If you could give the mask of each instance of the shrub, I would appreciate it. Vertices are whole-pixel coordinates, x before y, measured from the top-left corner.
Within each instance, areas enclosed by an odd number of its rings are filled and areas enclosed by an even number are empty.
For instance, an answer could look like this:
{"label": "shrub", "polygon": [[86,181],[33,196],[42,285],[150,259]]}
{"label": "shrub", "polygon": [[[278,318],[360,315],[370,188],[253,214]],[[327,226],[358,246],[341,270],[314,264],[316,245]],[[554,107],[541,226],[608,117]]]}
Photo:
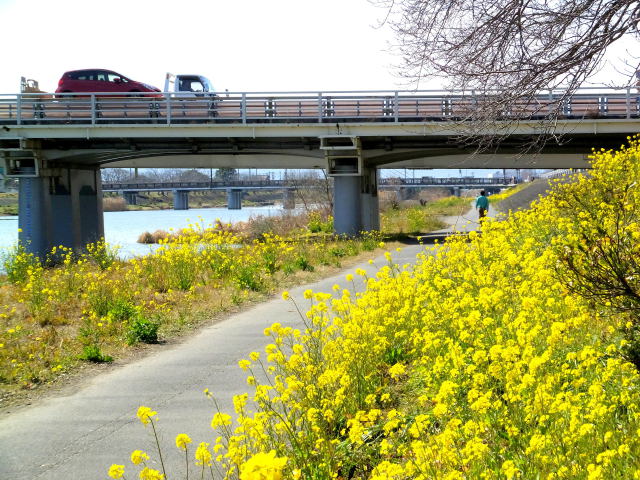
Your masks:
{"label": "shrub", "polygon": [[20,242],[7,250],[7,252],[2,254],[2,263],[7,276],[7,280],[13,284],[20,284],[25,282],[29,275],[29,270],[38,264],[39,264],[39,259],[34,255],[27,252],[25,246]]}
{"label": "shrub", "polygon": [[131,345],[139,342],[146,343],[157,343],[158,339],[158,330],[160,326],[160,322],[155,319],[150,319],[140,315],[135,317],[128,327],[126,335],[127,342]]}
{"label": "shrub", "polygon": [[113,357],[103,354],[99,346],[93,344],[91,345],[85,345],[83,348],[83,352],[80,356],[80,359],[96,363],[113,362]]}
{"label": "shrub", "polygon": [[104,197],[103,200],[103,211],[107,212],[120,211],[127,211],[127,204],[124,198],[120,197]]}
{"label": "shrub", "polygon": [[257,292],[265,290],[265,284],[260,274],[259,268],[255,265],[248,264],[250,265],[238,265],[235,269],[233,278],[238,287],[242,289],[246,289]]}

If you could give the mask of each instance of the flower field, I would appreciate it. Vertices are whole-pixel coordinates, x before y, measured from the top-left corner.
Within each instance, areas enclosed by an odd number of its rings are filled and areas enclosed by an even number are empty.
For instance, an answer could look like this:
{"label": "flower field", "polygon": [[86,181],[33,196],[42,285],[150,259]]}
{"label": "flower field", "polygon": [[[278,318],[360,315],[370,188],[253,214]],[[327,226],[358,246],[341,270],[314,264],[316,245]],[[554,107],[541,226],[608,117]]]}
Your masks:
{"label": "flower field", "polygon": [[[640,145],[632,138],[629,146],[617,152],[596,152],[590,175],[560,186],[528,211],[516,213],[504,221],[485,221],[481,233],[426,249],[413,268],[390,264],[368,279],[363,293],[336,287],[333,293],[305,292],[305,305],[298,305],[307,328],[302,332],[276,323],[265,331],[267,345],[264,352],[254,352],[239,364],[247,373],[252,392],[234,397],[235,416],[216,410],[215,395],[206,392],[212,399],[211,437],[192,442],[186,433],[178,436],[175,445],[161,445],[133,467],[114,464],[108,474],[113,478],[172,478],[170,466],[155,464],[163,448],[183,449],[188,471],[197,478],[286,479],[640,479],[640,357],[639,353],[640,309]],[[149,407],[141,407],[138,415],[145,424],[162,429]]]}
{"label": "flower field", "polygon": [[285,285],[306,281],[326,269],[338,267],[346,258],[379,248],[380,240],[376,233],[353,240],[324,235],[307,238],[300,234],[287,238],[265,234],[258,240],[246,240],[222,224],[211,226],[194,225],[164,243],[153,254],[124,261],[118,260],[116,250],[101,242],[89,246],[85,254],[79,255],[62,248],[53,249],[46,263],[58,266],[46,267],[19,246],[3,259],[6,275],[0,279],[0,397],[16,395],[22,389],[28,390],[74,370],[82,361],[106,362],[119,357],[136,345],[157,342],[245,302],[259,299]]}

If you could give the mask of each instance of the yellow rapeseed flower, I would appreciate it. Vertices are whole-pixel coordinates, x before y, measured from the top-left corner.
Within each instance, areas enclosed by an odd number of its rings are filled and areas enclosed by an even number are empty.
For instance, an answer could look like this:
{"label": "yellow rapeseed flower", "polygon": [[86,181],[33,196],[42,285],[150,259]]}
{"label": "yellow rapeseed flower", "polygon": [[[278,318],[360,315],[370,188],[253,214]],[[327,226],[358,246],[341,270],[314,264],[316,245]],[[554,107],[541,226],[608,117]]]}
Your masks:
{"label": "yellow rapeseed flower", "polygon": [[109,477],[110,477],[114,479],[119,479],[123,477],[124,473],[124,465],[121,465],[113,464],[109,469],[108,473]]}
{"label": "yellow rapeseed flower", "polygon": [[145,425],[152,421],[154,416],[158,413],[150,408],[145,406],[140,406],[137,412],[137,416],[141,422]]}
{"label": "yellow rapeseed flower", "polygon": [[190,437],[186,434],[178,434],[175,439],[176,447],[185,450],[187,449],[187,445],[191,443],[192,441]]}
{"label": "yellow rapeseed flower", "polygon": [[138,465],[144,462],[149,459],[149,456],[144,451],[140,450],[134,450],[131,454],[130,458],[132,463],[136,465]]}

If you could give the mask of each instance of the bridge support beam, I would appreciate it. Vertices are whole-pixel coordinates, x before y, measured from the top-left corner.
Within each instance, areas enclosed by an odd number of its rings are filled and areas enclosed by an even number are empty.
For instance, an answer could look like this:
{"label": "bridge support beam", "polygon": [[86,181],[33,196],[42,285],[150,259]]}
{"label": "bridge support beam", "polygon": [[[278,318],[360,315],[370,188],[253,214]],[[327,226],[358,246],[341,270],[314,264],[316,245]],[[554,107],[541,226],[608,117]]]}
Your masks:
{"label": "bridge support beam", "polygon": [[228,188],[227,191],[227,201],[229,210],[240,210],[242,207],[242,202],[243,190],[235,188]]}
{"label": "bridge support beam", "polygon": [[19,181],[19,240],[26,250],[43,259],[53,247],[61,245],[77,251],[83,250],[87,244],[102,239],[104,234],[101,183],[99,169],[85,169],[66,168],[48,172],[41,172],[39,177],[22,177]]}
{"label": "bridge support beam", "polygon": [[285,191],[284,189],[283,204],[283,208],[286,210],[291,210],[295,209],[295,191],[290,189],[286,189]]}
{"label": "bridge support beam", "polygon": [[173,190],[173,196],[174,210],[189,210],[189,191],[185,190]]}
{"label": "bridge support beam", "polygon": [[377,184],[377,170],[373,168],[363,168],[363,175],[353,176],[334,176],[334,206],[333,210],[334,222],[334,229],[337,234],[356,235],[363,231],[379,230],[379,206]]}
{"label": "bridge support beam", "polygon": [[125,201],[128,205],[137,205],[137,200],[138,192],[132,191],[123,191],[122,194]]}

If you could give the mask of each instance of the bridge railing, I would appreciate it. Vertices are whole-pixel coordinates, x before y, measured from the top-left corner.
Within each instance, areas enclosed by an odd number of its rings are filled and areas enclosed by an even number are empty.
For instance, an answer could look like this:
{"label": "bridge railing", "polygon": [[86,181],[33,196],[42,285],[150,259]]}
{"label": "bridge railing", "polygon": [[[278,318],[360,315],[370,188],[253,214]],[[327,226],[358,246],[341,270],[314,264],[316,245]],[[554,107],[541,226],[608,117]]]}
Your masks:
{"label": "bridge railing", "polygon": [[[244,92],[197,97],[176,97],[169,93],[119,93],[51,94],[33,93],[0,95],[0,124],[104,124],[145,123],[164,124],[205,123],[325,122],[348,121],[379,121],[387,122],[456,120],[467,118],[481,99],[472,92],[426,91],[372,91],[368,92]],[[572,119],[606,117],[613,118],[636,118],[640,114],[640,95],[628,87],[620,89],[601,87],[580,89],[567,99],[561,91],[543,92],[532,101],[515,103],[506,111],[500,113],[500,119],[533,119],[544,118],[553,110],[559,110],[561,117]]]}
{"label": "bridge railing", "polygon": [[220,180],[193,182],[186,181],[178,182],[103,182],[102,186],[103,190],[115,191],[122,190],[156,190],[189,189],[229,188],[238,187],[289,187],[293,184],[288,180],[277,180],[232,180],[224,181]]}

